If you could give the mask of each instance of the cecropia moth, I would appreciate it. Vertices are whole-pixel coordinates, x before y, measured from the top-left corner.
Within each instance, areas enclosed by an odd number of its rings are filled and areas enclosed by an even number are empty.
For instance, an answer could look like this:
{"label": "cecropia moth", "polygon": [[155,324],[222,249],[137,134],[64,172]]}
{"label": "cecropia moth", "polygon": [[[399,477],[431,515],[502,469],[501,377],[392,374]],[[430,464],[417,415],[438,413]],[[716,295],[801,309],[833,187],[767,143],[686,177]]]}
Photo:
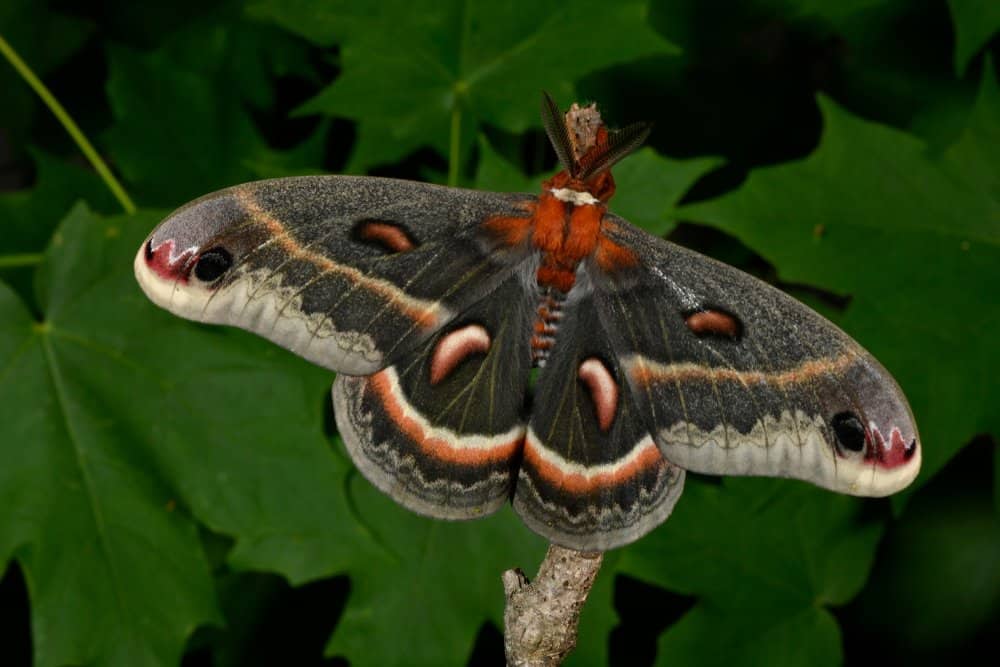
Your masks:
{"label": "cecropia moth", "polygon": [[913,416],[895,380],[869,353],[823,317],[755,277],[644,232],[607,210],[615,188],[610,168],[642,143],[650,129],[643,124],[609,131],[594,107],[574,107],[563,115],[547,95],[543,101],[543,124],[564,169],[543,183],[540,195],[492,193],[375,177],[325,176],[286,178],[239,185],[198,199],[175,211],[154,230],[135,256],[135,277],[151,300],[181,317],[249,329],[338,374],[332,392],[337,425],[356,466],[374,485],[413,511],[438,518],[463,519],[487,516],[509,501],[529,527],[555,543],[580,550],[604,550],[630,543],[664,521],[680,495],[686,470],[717,475],[762,475],[800,478],[842,493],[881,496],[902,489],[918,474],[921,456]]}

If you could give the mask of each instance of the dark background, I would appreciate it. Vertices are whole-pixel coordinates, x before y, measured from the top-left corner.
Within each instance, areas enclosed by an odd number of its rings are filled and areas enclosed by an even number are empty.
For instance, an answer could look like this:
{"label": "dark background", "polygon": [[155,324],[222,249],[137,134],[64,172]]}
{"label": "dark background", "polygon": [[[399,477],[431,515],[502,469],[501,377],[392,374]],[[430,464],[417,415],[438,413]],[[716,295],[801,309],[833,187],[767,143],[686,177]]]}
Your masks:
{"label": "dark background", "polygon": [[[35,367],[0,343],[0,464],[10,472],[0,476],[0,664],[221,665],[502,664],[500,569],[535,569],[543,546],[511,517],[443,529],[389,506],[350,471],[330,421],[325,375],[244,336],[175,322],[142,303],[129,276],[128,251],[166,211],[213,189],[256,178],[304,173],[369,173],[487,188],[518,187],[556,169],[536,116],[540,88],[551,90],[561,104],[596,99],[611,124],[653,120],[651,152],[623,164],[614,209],[653,231],[777,283],[840,324],[885,362],[910,397],[924,440],[925,468],[912,490],[893,500],[848,500],[792,481],[692,479],[673,517],[653,535],[609,557],[581,627],[580,664],[982,664],[1000,651],[1000,466],[997,455],[1000,299],[1000,99],[995,69],[1000,11],[993,2],[870,0],[637,3],[628,12],[584,2],[571,11],[542,2],[512,3],[510,10],[476,3],[199,2],[147,3],[6,1],[0,12],[0,30],[90,138],[140,210],[126,216],[66,132],[6,61],[0,63],[0,277],[23,311],[25,340],[53,352]],[[121,346],[123,358],[193,358],[192,369],[222,368],[209,381],[191,369],[155,382],[117,363],[62,351],[46,324]],[[242,384],[201,422],[198,413],[179,426],[135,428],[125,415],[175,391],[210,401],[230,381]],[[69,443],[98,467],[90,499],[122,514],[95,532],[63,507],[79,507],[71,493]],[[148,503],[171,514],[165,529],[132,506],[126,481],[105,481],[103,465],[150,487]],[[17,426],[34,410],[48,410],[57,396],[66,432]],[[282,440],[298,436],[322,463],[280,464]],[[230,496],[217,491],[214,453],[233,462]],[[152,579],[178,562],[184,595]],[[162,553],[165,562],[132,572],[122,561]],[[61,324],[55,305],[64,292],[81,305]],[[114,532],[126,524],[144,533],[135,550]],[[107,434],[83,435],[85,424],[107,422]],[[233,372],[260,364],[261,382]],[[109,285],[81,296],[72,284]]]}

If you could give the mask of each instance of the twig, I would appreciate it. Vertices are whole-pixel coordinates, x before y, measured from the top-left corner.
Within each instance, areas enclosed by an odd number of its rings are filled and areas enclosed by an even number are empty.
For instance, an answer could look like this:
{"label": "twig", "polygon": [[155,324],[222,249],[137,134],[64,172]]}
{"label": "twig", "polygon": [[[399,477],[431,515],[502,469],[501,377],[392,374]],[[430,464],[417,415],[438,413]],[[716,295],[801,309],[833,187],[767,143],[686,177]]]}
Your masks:
{"label": "twig", "polygon": [[551,544],[535,579],[531,584],[520,569],[506,570],[502,576],[506,599],[505,618],[505,649],[508,667],[550,667],[559,665],[576,645],[579,616],[601,565],[604,554],[579,552]]}
{"label": "twig", "polygon": [[0,34],[0,53],[34,91],[49,109],[71,137],[125,211],[130,214],[135,212],[136,207],[110,169],[76,123],[62,105],[22,59],[8,42]]}

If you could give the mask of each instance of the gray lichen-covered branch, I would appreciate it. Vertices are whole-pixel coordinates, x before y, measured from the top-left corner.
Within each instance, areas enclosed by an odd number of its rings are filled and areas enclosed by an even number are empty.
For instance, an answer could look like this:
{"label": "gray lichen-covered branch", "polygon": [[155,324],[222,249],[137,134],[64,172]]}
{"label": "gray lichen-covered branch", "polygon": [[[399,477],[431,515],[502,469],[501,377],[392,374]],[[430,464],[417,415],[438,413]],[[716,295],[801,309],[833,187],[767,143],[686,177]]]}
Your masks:
{"label": "gray lichen-covered branch", "polygon": [[504,618],[505,626],[505,648],[508,665],[512,667],[547,667],[559,665],[576,645],[579,616],[602,563],[604,554],[579,552],[551,544],[534,581],[530,582],[519,569],[507,570],[503,574],[506,603]]}

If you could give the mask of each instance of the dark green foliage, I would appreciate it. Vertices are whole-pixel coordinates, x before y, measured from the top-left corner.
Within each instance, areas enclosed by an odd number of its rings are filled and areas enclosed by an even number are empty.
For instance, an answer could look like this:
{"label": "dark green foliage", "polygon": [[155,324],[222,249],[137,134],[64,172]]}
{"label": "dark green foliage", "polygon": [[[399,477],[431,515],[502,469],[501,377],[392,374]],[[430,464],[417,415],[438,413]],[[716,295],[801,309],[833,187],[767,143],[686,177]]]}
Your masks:
{"label": "dark green foliage", "polygon": [[[996,405],[1000,397],[996,340],[978,333],[1000,328],[1000,307],[993,278],[1000,266],[1000,200],[988,188],[1000,182],[1000,171],[995,166],[1000,144],[984,127],[987,116],[995,124],[1000,117],[1000,104],[992,67],[984,67],[983,90],[971,112],[968,130],[938,160],[928,155],[924,143],[907,134],[855,118],[825,98],[819,98],[826,128],[818,149],[803,161],[757,170],[738,191],[676,212],[683,218],[718,225],[755,249],[776,266],[780,279],[853,296],[840,321],[886,365],[906,390],[924,440],[935,445],[926,449],[921,480],[935,472],[975,433],[1000,430]],[[969,385],[980,388],[970,395]]]}
{"label": "dark green foliage", "polygon": [[0,61],[0,284],[0,571],[0,663],[40,665],[322,665],[499,664],[503,568],[535,569],[545,546],[507,510],[483,521],[456,524],[427,520],[396,507],[355,472],[330,425],[329,375],[246,333],[192,325],[152,307],[133,282],[131,260],[139,242],[166,210],[214,189],[255,178],[335,170],[380,173],[496,190],[534,191],[556,166],[538,122],[540,90],[549,90],[563,106],[594,96],[612,124],[655,121],[651,145],[616,167],[615,213],[777,282],[834,319],[887,365],[910,397],[924,443],[924,469],[912,490],[891,502],[851,499],[785,480],[693,478],[668,523],[631,547],[610,553],[582,618],[579,647],[569,664],[755,665],[930,664],[995,648],[1000,611],[1000,297],[1000,86],[996,74],[998,4],[987,0],[757,0],[720,6],[698,0],[600,2],[350,2],[333,0],[105,3],[2,2],[0,33],[53,90],[112,166],[141,211],[126,217],[47,110],[5,61]]}

